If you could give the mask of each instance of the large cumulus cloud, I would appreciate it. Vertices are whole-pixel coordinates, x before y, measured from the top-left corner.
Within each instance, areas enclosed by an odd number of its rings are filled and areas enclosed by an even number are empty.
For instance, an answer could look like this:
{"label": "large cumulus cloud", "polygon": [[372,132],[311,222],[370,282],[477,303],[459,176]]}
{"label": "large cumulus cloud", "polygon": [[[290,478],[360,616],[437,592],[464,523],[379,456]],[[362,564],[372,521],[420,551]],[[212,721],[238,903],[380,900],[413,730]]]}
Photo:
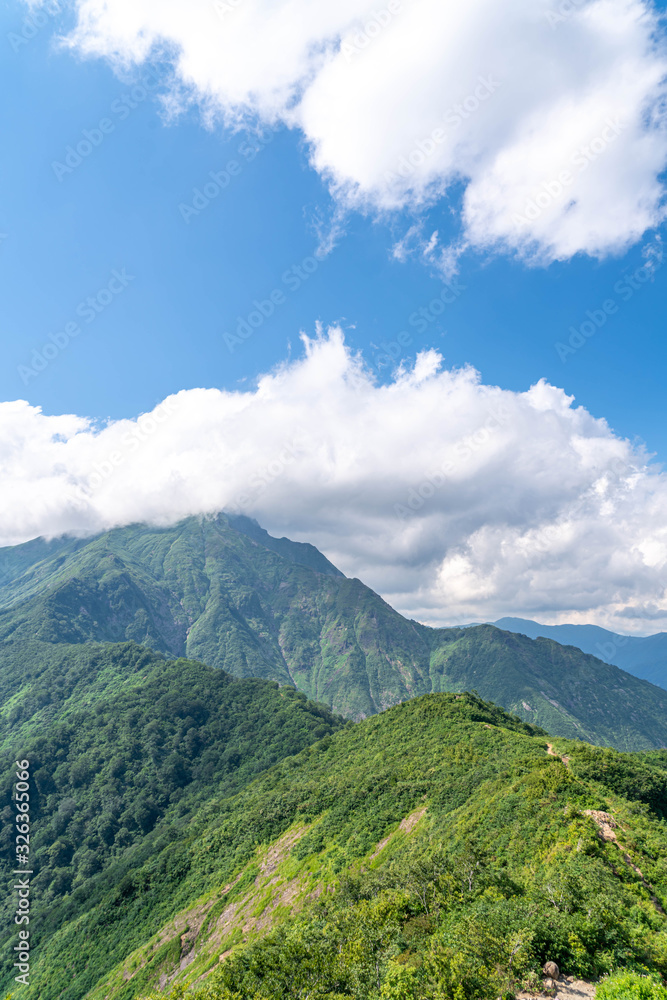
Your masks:
{"label": "large cumulus cloud", "polygon": [[447,370],[436,351],[422,352],[411,369],[399,369],[389,384],[379,386],[360,358],[349,351],[339,330],[304,341],[304,356],[261,378],[255,388],[242,391],[187,389],[167,399],[151,413],[97,427],[79,416],[49,416],[25,402],[0,403],[0,544],[14,544],[40,534],[95,531],[136,521],[166,524],[186,515],[228,509],[256,517],[268,530],[315,543],[348,574],[359,576],[407,615],[433,623],[492,618],[508,613],[551,620],[593,621],[623,630],[654,631],[667,625],[667,477],[642,454],[557,388],[541,382],[521,394],[482,384],[473,369]]}
{"label": "large cumulus cloud", "polygon": [[598,256],[622,250],[664,218],[664,189],[659,177],[667,161],[667,132],[664,121],[666,57],[658,16],[646,0],[470,0],[340,0],[333,4],[308,0],[119,0],[74,0],[79,20],[68,42],[82,53],[107,57],[121,64],[138,63],[159,52],[173,62],[176,70],[171,103],[196,98],[212,119],[282,121],[304,134],[313,164],[344,203],[374,210],[420,210],[454,191],[461,232],[449,244],[429,253],[429,259],[450,267],[463,248],[508,252],[533,261],[566,259],[580,252]]}

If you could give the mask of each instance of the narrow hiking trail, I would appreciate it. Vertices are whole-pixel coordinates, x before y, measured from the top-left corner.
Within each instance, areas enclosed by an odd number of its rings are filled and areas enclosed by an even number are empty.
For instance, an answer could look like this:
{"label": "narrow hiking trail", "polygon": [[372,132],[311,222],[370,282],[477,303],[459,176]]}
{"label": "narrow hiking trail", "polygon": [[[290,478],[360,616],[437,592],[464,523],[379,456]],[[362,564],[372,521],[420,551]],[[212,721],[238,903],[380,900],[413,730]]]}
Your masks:
{"label": "narrow hiking trail", "polygon": [[569,977],[561,977],[557,982],[555,994],[550,991],[548,994],[543,992],[537,993],[532,993],[520,992],[516,994],[517,1000],[536,1000],[536,998],[543,996],[550,996],[554,1000],[588,1000],[595,997],[596,989],[594,984]]}
{"label": "narrow hiking trail", "polygon": [[547,742],[547,754],[555,757],[561,760],[565,765],[565,766],[569,766],[569,762],[570,758],[566,755],[562,755],[556,752],[553,748],[553,744]]}

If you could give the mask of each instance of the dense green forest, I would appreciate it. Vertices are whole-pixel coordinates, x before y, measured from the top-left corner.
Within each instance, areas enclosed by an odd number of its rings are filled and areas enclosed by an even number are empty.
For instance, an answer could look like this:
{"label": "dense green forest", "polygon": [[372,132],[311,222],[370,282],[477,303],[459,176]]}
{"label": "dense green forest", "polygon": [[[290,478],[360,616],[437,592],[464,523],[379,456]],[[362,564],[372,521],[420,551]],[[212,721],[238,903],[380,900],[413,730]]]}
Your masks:
{"label": "dense green forest", "polygon": [[[195,810],[213,794],[231,794],[282,758],[297,752],[343,725],[325,707],[309,703],[303,694],[269,681],[235,679],[220,670],[182,659],[168,660],[137,645],[131,644],[61,648],[47,669],[27,666],[21,690],[5,704],[1,729],[6,765],[0,775],[5,803],[0,849],[5,871],[11,870],[14,832],[11,793],[17,755],[30,761],[32,787],[32,864],[37,873],[31,885],[40,913],[32,943],[51,937],[70,916],[84,912],[114,884],[120,870],[137,863],[177,837]],[[14,931],[11,906],[5,906],[0,924],[4,942]]]}
{"label": "dense green forest", "polygon": [[[90,899],[65,897],[61,930],[46,933],[51,914],[42,917],[42,944],[33,967],[36,993],[45,1000],[124,1000],[188,987],[193,996],[246,1000],[317,997],[490,999],[535,982],[544,960],[555,960],[566,974],[595,978],[619,967],[667,974],[667,790],[667,774],[661,754],[628,754],[549,737],[473,695],[438,694],[408,702],[358,724],[340,726],[332,719],[330,735],[280,762],[233,794],[221,793],[136,855],[136,864],[116,859]],[[616,839],[602,839],[603,821]]]}
{"label": "dense green forest", "polygon": [[21,671],[28,654],[37,663],[49,662],[57,645],[133,641],[171,657],[185,656],[224,669],[236,677],[262,677],[292,686],[350,719],[358,720],[410,698],[431,692],[472,690],[553,733],[630,751],[667,746],[667,692],[573,648],[545,639],[534,640],[491,627],[433,629],[405,619],[359,580],[346,578],[312,546],[273,538],[248,518],[221,516],[188,519],[172,527],[129,526],[89,539],[40,540],[0,551],[0,688]]}

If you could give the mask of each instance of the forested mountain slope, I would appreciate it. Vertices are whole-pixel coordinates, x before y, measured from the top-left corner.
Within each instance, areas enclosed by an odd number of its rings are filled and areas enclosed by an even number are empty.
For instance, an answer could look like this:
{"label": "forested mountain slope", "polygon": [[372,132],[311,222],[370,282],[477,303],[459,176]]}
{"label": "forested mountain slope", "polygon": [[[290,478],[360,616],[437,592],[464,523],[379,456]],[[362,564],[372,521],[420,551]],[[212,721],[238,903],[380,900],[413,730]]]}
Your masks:
{"label": "forested mountain slope", "polygon": [[0,679],[13,674],[35,640],[48,645],[133,641],[170,656],[186,656],[223,669],[238,677],[262,677],[293,686],[350,718],[359,719],[426,692],[473,690],[552,732],[628,749],[667,746],[667,692],[577,650],[545,639],[533,640],[485,625],[466,629],[432,629],[404,618],[359,580],[346,578],[312,546],[272,538],[251,520],[220,515],[214,518],[190,518],[168,529],[136,525],[84,540],[37,541],[0,551]]}
{"label": "forested mountain slope", "polygon": [[[276,1000],[311,997],[391,998],[465,1000],[496,997],[533,981],[545,959],[555,960],[566,975],[594,978],[615,967],[640,967],[667,973],[667,804],[664,754],[629,755],[548,737],[472,695],[429,695],[340,730],[283,761],[232,796],[219,795],[135,861],[119,858],[110,880],[87,898],[72,896],[42,918],[43,945],[34,953],[34,990],[41,1000],[129,1000],[182,983],[207,1000]],[[53,934],[55,914],[67,919]]]}
{"label": "forested mountain slope", "polygon": [[5,976],[11,982],[13,958],[6,944],[15,933],[11,870],[16,867],[13,792],[16,758],[29,760],[31,894],[34,906],[30,942],[38,950],[66,922],[80,919],[120,883],[126,870],[135,868],[182,836],[192,815],[213,795],[232,794],[274,764],[340,728],[344,720],[333,717],[325,706],[310,704],[302,693],[266,680],[235,679],[219,669],[183,659],[170,660],[132,643],[112,645],[57,646],[32,650],[34,658],[16,680],[14,693],[5,700],[0,722],[3,766],[0,775],[4,803],[0,849],[6,898],[0,921]]}
{"label": "forested mountain slope", "polygon": [[532,638],[541,637],[551,638],[562,644],[572,645],[621,668],[636,676],[667,689],[667,633],[658,633],[642,637],[623,635],[592,625],[577,625],[567,624],[550,626],[519,618],[504,618],[492,623],[502,629],[524,634]]}

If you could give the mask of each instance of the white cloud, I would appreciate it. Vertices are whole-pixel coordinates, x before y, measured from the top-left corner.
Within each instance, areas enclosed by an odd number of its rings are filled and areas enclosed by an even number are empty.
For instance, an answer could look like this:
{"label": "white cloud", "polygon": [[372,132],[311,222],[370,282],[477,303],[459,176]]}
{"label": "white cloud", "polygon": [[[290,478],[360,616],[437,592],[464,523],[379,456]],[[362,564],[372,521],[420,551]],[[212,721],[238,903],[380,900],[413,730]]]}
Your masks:
{"label": "white cloud", "polygon": [[77,416],[47,416],[25,402],[0,403],[0,544],[14,544],[40,534],[91,532],[136,521],[168,523],[186,515],[232,508],[257,518],[270,531],[315,543],[349,575],[357,575],[407,615],[432,623],[492,619],[507,613],[553,621],[592,621],[619,629],[649,632],[667,626],[667,476],[647,462],[646,457],[558,389],[542,381],[523,394],[481,384],[473,369],[447,371],[435,350],[421,353],[412,368],[399,369],[391,383],[381,386],[346,347],[340,330],[304,343],[306,355],[261,378],[255,388],[236,392],[196,389],[181,391],[149,414],[97,428]]}
{"label": "white cloud", "polygon": [[600,256],[622,250],[664,219],[664,189],[658,177],[667,163],[667,132],[663,118],[667,58],[656,12],[645,0],[472,0],[345,0],[316,4],[309,0],[114,0],[75,0],[79,22],[69,42],[84,54],[104,56],[124,64],[140,61],[161,49],[176,61],[178,87],[229,123],[256,116],[300,129],[308,142],[312,162],[345,204],[374,210],[425,209],[453,189],[462,191],[460,240],[443,249],[445,266],[452,267],[452,249],[501,250],[528,260],[566,259],[579,252]]}

